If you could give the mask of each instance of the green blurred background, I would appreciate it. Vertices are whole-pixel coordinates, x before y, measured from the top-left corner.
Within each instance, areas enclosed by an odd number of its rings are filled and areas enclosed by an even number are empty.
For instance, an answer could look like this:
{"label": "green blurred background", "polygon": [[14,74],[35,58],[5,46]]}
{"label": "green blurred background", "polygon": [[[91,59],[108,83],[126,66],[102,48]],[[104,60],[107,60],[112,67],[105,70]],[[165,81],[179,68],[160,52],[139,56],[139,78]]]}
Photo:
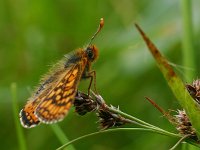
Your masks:
{"label": "green blurred background", "polygon": [[[182,51],[181,40],[183,32],[182,27],[183,26],[180,5],[181,1],[169,0],[106,0],[59,0],[55,1],[51,0],[0,0],[0,123],[1,127],[0,136],[0,149],[19,149],[15,124],[13,115],[10,85],[15,81],[17,84],[17,101],[20,108],[21,109],[30,95],[30,91],[37,85],[41,76],[48,71],[51,65],[63,57],[63,55],[77,48],[82,47],[88,43],[92,35],[96,30],[99,23],[99,19],[103,17],[105,21],[105,26],[93,43],[97,45],[100,55],[99,59],[93,66],[97,73],[97,86],[99,93],[103,96],[107,103],[116,106],[120,106],[121,110],[155,125],[170,131],[176,132],[174,128],[167,122],[155,108],[144,99],[145,96],[152,98],[165,109],[176,109],[180,107],[156,65],[153,59],[140,36],[134,27],[134,22],[137,22],[172,63],[182,65]],[[127,150],[134,149],[153,150],[157,148],[162,149],[167,149],[174,145],[177,139],[155,134],[136,131],[132,132],[125,132],[120,132],[103,134],[82,140],[74,144],[75,149],[102,150],[116,150],[114,149]],[[59,124],[69,139],[73,139],[85,134],[98,131],[97,117],[92,113],[81,117],[74,113],[74,108],[72,108],[69,115]],[[25,135],[26,145],[29,150],[46,149],[54,149],[62,145],[61,144],[49,125],[43,125],[30,129],[22,129]],[[199,56],[200,22],[199,12],[200,0],[194,0],[192,6],[194,30],[194,37],[196,56]],[[184,74],[186,67],[175,66],[177,73],[187,82],[191,81]],[[82,81],[80,86],[81,90],[88,86],[88,81]],[[198,77],[200,69],[196,70],[192,70]],[[198,67],[199,61],[195,61]]]}

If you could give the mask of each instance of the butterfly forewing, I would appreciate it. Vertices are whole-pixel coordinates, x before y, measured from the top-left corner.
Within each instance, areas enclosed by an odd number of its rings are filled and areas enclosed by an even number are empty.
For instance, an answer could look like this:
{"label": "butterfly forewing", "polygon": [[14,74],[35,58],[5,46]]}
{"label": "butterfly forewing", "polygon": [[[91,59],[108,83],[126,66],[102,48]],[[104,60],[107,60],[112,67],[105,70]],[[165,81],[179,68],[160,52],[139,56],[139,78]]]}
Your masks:
{"label": "butterfly forewing", "polygon": [[62,120],[69,110],[73,102],[77,89],[78,84],[80,80],[82,73],[85,67],[85,63],[84,60],[82,60],[71,68],[65,75],[49,93],[44,97],[42,101],[38,106],[35,113],[38,118],[41,122],[48,123],[53,123]]}

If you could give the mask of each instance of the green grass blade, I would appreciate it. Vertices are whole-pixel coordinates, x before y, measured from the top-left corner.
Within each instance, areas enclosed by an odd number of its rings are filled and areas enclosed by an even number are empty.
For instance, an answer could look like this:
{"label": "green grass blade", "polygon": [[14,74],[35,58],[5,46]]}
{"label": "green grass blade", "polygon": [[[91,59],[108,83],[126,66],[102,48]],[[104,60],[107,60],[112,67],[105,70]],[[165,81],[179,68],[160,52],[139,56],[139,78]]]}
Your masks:
{"label": "green grass blade", "polygon": [[20,126],[19,115],[18,115],[19,113],[17,101],[17,87],[16,83],[12,83],[11,85],[11,89],[12,103],[13,114],[14,118],[15,124],[17,135],[18,140],[19,144],[19,149],[22,150],[26,150],[26,144],[24,136],[21,125]]}
{"label": "green grass blade", "polygon": [[164,76],[167,81],[167,82],[173,93],[179,102],[180,104],[185,110],[193,126],[196,130],[198,137],[200,137],[200,108],[198,105],[189,94],[185,87],[184,83],[182,81],[174,71],[172,67],[170,65],[168,61],[160,52],[147,36],[145,34],[142,30],[137,24],[136,27],[142,36],[149,50],[155,59],[160,70]]}
{"label": "green grass blade", "polygon": [[[196,69],[195,60],[195,55],[193,34],[192,18],[192,14],[191,7],[192,0],[181,0],[181,4],[182,18],[183,24],[182,22],[183,28],[182,42],[183,56],[183,65],[189,67],[193,69]],[[185,75],[191,82],[195,77],[195,73],[193,71],[189,70],[185,70]]]}
{"label": "green grass blade", "polygon": [[199,150],[199,147],[197,147],[188,143],[182,143],[182,145],[181,150]]}
{"label": "green grass blade", "polygon": [[[67,137],[62,130],[58,124],[52,124],[51,127],[53,131],[61,143],[61,144],[65,144],[65,143],[69,142],[69,141]],[[76,149],[72,146],[74,145],[71,145],[67,148],[64,149],[69,150],[74,150]]]}

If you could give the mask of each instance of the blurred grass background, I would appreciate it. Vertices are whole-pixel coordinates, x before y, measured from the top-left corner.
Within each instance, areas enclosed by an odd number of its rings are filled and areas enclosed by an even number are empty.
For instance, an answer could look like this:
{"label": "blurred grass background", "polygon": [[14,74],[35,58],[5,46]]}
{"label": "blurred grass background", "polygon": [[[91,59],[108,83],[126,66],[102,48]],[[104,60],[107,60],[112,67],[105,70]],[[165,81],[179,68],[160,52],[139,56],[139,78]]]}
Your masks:
{"label": "blurred grass background", "polygon": [[[1,129],[0,133],[1,149],[19,149],[12,107],[10,84],[14,82],[17,82],[17,102],[21,109],[30,95],[30,91],[37,85],[41,76],[48,71],[51,65],[63,57],[63,55],[77,48],[82,47],[87,44],[95,31],[99,23],[99,19],[103,17],[105,21],[105,26],[94,42],[99,49],[100,56],[99,59],[93,66],[97,73],[97,87],[99,92],[107,102],[115,106],[119,105],[121,110],[160,127],[171,131],[175,131],[173,127],[162,117],[160,113],[149,104],[144,98],[145,95],[153,99],[165,109],[175,109],[180,107],[172,94],[140,36],[134,27],[134,22],[137,22],[158,47],[169,59],[173,63],[182,65],[182,49],[181,40],[183,33],[182,29],[183,25],[180,5],[180,1],[168,0],[126,0],[122,1],[118,0],[99,0],[95,1],[91,0],[84,1],[80,0],[59,0],[55,1],[51,0],[36,1],[20,0],[0,0],[0,119]],[[118,149],[122,150],[137,149],[144,149],[152,150],[156,148],[167,149],[178,140],[150,133],[138,132],[119,132],[111,134],[103,134],[90,138],[84,140],[74,144],[75,149],[102,150],[111,150]],[[93,132],[98,130],[97,118],[92,114],[81,117],[74,113],[74,109],[72,108],[69,115],[59,124],[69,139],[73,139],[82,135]],[[27,148],[31,150],[42,149],[55,149],[61,145],[58,139],[53,132],[49,125],[42,125],[31,129],[23,129],[25,137]],[[200,0],[193,0],[192,9],[194,30],[195,54],[197,60],[199,55],[200,23],[199,10]],[[181,75],[185,82],[192,82],[189,78],[182,73],[188,68],[182,68],[176,67],[178,74]],[[198,77],[200,69],[197,67],[190,70]],[[82,89],[88,86],[88,81],[82,81],[80,87]],[[196,60],[196,66],[200,65]]]}

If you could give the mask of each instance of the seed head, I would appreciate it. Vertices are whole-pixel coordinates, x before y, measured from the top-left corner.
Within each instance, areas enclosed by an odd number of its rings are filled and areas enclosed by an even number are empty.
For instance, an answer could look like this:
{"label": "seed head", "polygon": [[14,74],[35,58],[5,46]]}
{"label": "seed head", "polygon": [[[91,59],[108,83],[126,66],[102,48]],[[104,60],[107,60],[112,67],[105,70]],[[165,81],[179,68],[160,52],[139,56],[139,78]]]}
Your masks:
{"label": "seed head", "polygon": [[174,115],[174,124],[176,125],[176,129],[178,130],[180,134],[185,135],[190,135],[190,137],[197,141],[198,139],[197,135],[196,134],[195,129],[193,128],[191,123],[185,111],[186,110],[177,110],[177,115]]}
{"label": "seed head", "polygon": [[86,94],[79,91],[78,91],[75,97],[74,103],[75,109],[76,112],[80,115],[84,115],[89,112],[94,111],[97,109],[98,105],[96,101],[94,101],[92,97],[87,95]]}
{"label": "seed head", "polygon": [[99,116],[100,128],[103,129],[107,129],[113,127],[117,127],[125,124],[126,123],[127,123],[126,119],[119,115],[120,114],[113,113],[108,110],[104,109],[99,109],[97,113],[98,118]]}
{"label": "seed head", "polygon": [[200,104],[200,80],[196,79],[198,80],[193,81],[193,83],[191,84],[187,84],[186,87],[188,91],[195,101],[199,104]]}

